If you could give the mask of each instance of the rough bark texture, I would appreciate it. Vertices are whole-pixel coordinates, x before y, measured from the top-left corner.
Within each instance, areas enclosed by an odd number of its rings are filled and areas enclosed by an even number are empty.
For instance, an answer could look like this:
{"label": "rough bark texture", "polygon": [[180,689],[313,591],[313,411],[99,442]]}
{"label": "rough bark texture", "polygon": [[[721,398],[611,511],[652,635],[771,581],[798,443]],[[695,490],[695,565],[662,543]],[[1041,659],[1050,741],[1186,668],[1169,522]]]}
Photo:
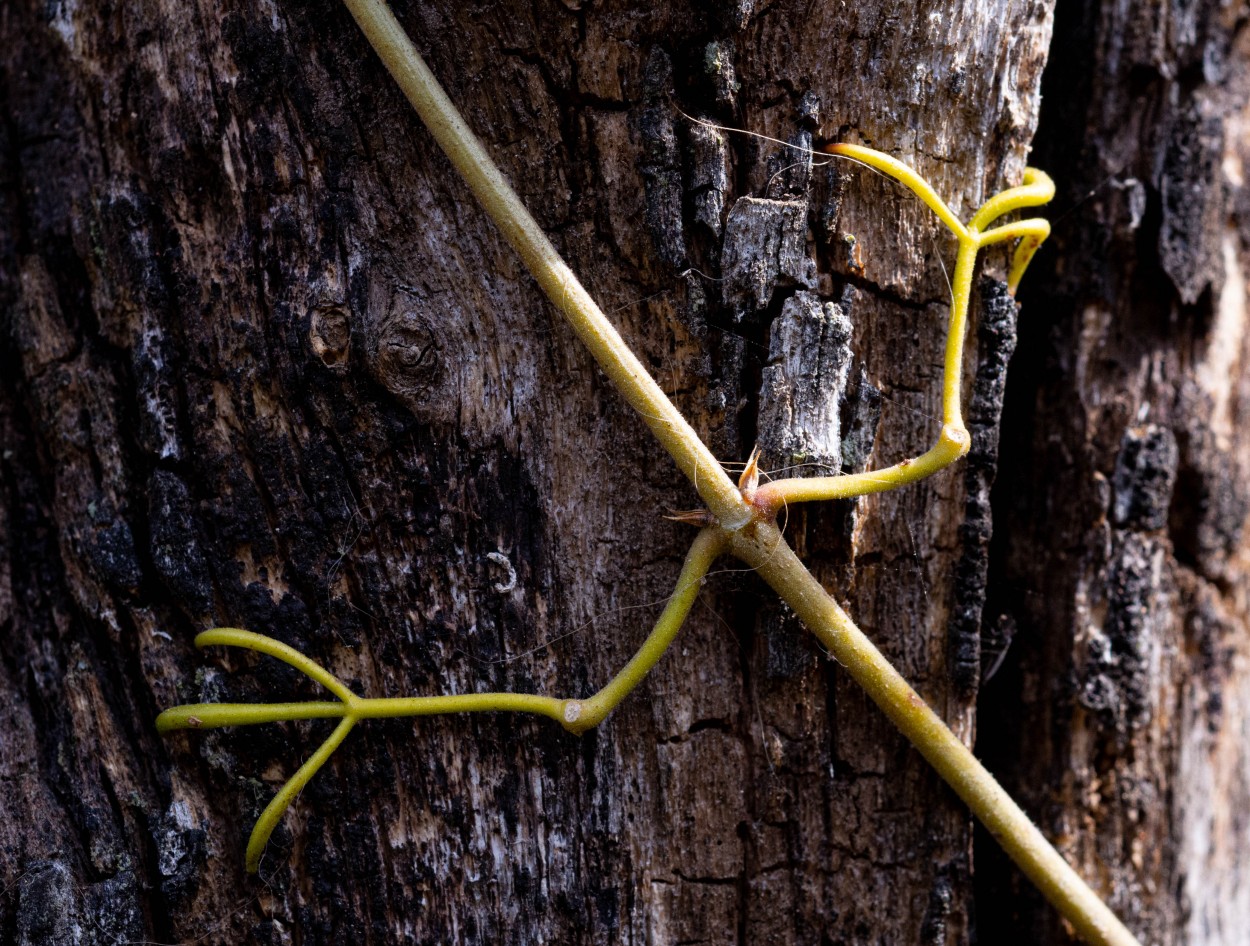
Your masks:
{"label": "rough bark texture", "polygon": [[[1060,181],[1055,242],[1023,292],[1022,355],[1013,362],[1006,413],[989,608],[1018,629],[1001,671],[981,693],[979,747],[1087,876],[1098,878],[1147,943],[1244,944],[1250,927],[1250,824],[1250,660],[1246,516],[1250,508],[1250,399],[1245,273],[1250,259],[1250,195],[1245,186],[1245,163],[1250,152],[1250,43],[1245,6],[1203,2],[1152,5],[1075,3],[1059,6],[1052,54],[1085,66],[1049,73],[1035,159]],[[1025,927],[1042,943],[1067,942],[1056,918],[993,863],[992,842],[976,848],[986,896],[1016,906],[981,929],[991,941]],[[1005,897],[1008,886],[1026,895],[1026,903]]]}
{"label": "rough bark texture", "polygon": [[[459,717],[362,725],[307,790],[271,843],[259,881],[242,874],[245,834],[274,789],[324,735],[325,723],[156,737],[151,720],[174,702],[313,696],[306,681],[271,660],[193,650],[194,632],[217,623],[246,627],[294,644],[371,696],[506,689],[586,695],[625,663],[669,592],[690,534],[661,513],[694,505],[694,494],[608,385],[459,184],[343,10],[333,3],[11,2],[0,8],[0,793],[0,940],[7,942],[960,944],[1032,928],[1039,943],[1063,942],[1064,930],[986,847],[974,883],[970,818],[931,771],[748,573],[716,574],[675,650],[602,729],[579,739],[528,717]],[[1067,9],[1044,164],[1063,181],[1067,210],[1050,287],[1027,302],[998,507],[1010,529],[988,544],[995,423],[1015,308],[984,283],[975,461],[900,493],[790,514],[788,533],[874,639],[960,732],[971,740],[984,641],[1020,628],[988,692],[992,756],[1049,830],[1154,942],[1230,942],[1250,924],[1250,885],[1230,867],[1244,854],[1249,704],[1242,535],[1249,458],[1242,391],[1244,46],[1232,11],[1198,5]],[[435,71],[570,262],[720,457],[742,461],[758,440],[774,466],[861,468],[921,452],[935,436],[951,242],[921,205],[876,176],[691,123],[682,112],[804,145],[827,136],[862,141],[914,163],[961,214],[1019,176],[1034,131],[1051,24],[1049,3],[606,3],[405,1],[396,10]]]}

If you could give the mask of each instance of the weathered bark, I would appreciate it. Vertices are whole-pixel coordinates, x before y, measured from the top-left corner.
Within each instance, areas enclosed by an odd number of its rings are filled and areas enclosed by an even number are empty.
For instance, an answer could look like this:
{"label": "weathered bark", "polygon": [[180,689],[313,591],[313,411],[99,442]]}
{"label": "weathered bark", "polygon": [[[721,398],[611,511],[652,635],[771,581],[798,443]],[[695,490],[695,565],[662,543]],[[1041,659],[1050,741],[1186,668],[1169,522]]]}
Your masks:
{"label": "weathered bark", "polygon": [[[1018,628],[1001,673],[982,692],[979,747],[1087,876],[1100,877],[1121,915],[1130,916],[1145,942],[1200,944],[1243,944],[1250,929],[1249,829],[1243,814],[1250,802],[1250,679],[1245,521],[1250,505],[1250,395],[1246,342],[1246,287],[1250,226],[1243,168],[1249,149],[1250,54],[1244,6],[1204,3],[1144,7],[1072,3],[1057,11],[1054,49],[1082,67],[1049,73],[1035,159],[1060,181],[1054,244],[1023,291],[1022,356],[1013,363],[1003,435],[1004,455],[989,611]],[[1043,943],[1066,942],[1055,917],[1024,889],[1025,902],[1005,896],[1017,879],[995,867],[989,841],[976,849],[987,898],[1017,905],[981,928],[991,942],[1024,926]]]}
{"label": "weathered bark", "polygon": [[[151,720],[174,702],[314,695],[307,682],[274,661],[192,649],[194,632],[217,623],[252,628],[296,645],[371,696],[511,689],[585,695],[624,664],[672,587],[689,532],[661,514],[694,505],[693,492],[604,380],[460,185],[342,9],[334,4],[14,3],[0,9],[0,301],[6,320],[0,363],[0,789],[0,940],[47,942],[965,943],[1027,913],[1041,942],[1063,941],[1059,925],[996,865],[978,900],[967,810],[747,573],[716,574],[673,653],[600,730],[578,739],[539,719],[463,717],[364,724],[306,791],[272,842],[258,882],[241,871],[245,834],[275,787],[323,737],[326,723],[156,737]],[[682,112],[805,145],[822,136],[860,140],[913,162],[961,213],[1020,175],[1035,125],[1049,3],[478,3],[397,3],[399,18],[558,246],[720,457],[741,461],[759,440],[772,462],[860,466],[920,453],[936,434],[950,241],[920,204],[873,175],[690,123]],[[991,550],[987,628],[1021,628],[991,689],[994,755],[1050,830],[1143,931],[1198,944],[1201,916],[1232,917],[1245,888],[1203,881],[1197,840],[1221,797],[1242,800],[1239,546],[1246,444],[1239,431],[1239,234],[1230,185],[1185,192],[1241,132],[1232,110],[1244,59],[1228,24],[1201,10],[1094,82],[1089,70],[1113,57],[1118,13],[1068,27],[1090,47],[1077,88],[1055,93],[1104,152],[1085,152],[1054,135],[1045,165],[1087,190],[1124,165],[1063,240],[1058,296],[1032,296],[1008,439],[1010,535]],[[976,460],[900,493],[790,515],[787,532],[861,623],[960,733],[973,738],[994,425],[1013,308],[986,283]],[[1209,436],[1195,425],[1205,396],[1224,417]],[[1120,130],[1131,95],[1160,106]],[[1087,628],[1095,599],[1107,646],[1095,655]],[[1245,837],[1210,854],[1215,865],[1246,847]],[[1169,449],[1180,485],[1170,501]]]}

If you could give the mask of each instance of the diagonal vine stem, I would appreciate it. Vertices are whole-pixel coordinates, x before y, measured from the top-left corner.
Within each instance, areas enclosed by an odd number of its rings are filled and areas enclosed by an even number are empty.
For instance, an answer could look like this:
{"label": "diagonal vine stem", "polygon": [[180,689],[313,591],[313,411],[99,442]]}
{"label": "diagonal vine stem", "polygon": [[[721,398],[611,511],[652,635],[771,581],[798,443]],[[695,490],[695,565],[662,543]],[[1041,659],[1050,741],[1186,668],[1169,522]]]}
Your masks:
{"label": "diagonal vine stem", "polygon": [[450,101],[383,0],[343,0],[371,44],[475,196],[618,389],[691,481],[708,510],[680,517],[704,525],[689,552],[673,595],[639,652],[600,692],[585,700],[506,693],[379,699],[357,698],[338,678],[296,651],[267,637],[236,629],[216,629],[197,636],[197,646],[226,645],[257,650],[287,662],[329,690],[338,702],[186,705],[167,710],[156,720],[159,731],[315,718],[339,718],[338,727],[277,794],[259,820],[248,843],[247,868],[256,871],[265,843],[288,806],[360,719],[480,711],[528,712],[556,719],[574,733],[597,725],[648,673],[676,636],[713,561],[729,552],[759,573],[968,805],[1019,866],[1087,942],[1099,946],[1138,946],[1136,939],[1064,859],[968,749],[898,673],[795,555],[776,524],[777,513],[788,504],[892,490],[931,475],[966,454],[970,441],[960,409],[962,355],[973,274],[980,249],[1016,240],[1008,281],[1013,293],[1037,248],[1050,232],[1046,220],[1032,219],[991,226],[1008,213],[1049,203],[1055,186],[1043,172],[1028,168],[1022,184],[990,198],[965,225],[915,171],[888,155],[848,143],[831,145],[828,153],[873,167],[907,187],[932,209],[958,241],[945,359],[942,426],[936,444],[922,456],[864,474],[773,481],[760,487],[755,454],[736,485],[621,338],[538,226]]}

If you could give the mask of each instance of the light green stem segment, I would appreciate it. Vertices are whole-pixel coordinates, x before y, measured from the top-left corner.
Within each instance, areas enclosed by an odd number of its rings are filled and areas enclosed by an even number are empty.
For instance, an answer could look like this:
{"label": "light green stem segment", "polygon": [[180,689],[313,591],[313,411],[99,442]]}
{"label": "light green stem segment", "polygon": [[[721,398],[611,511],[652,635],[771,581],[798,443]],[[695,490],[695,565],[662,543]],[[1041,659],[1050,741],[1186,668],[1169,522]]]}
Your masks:
{"label": "light green stem segment", "polygon": [[208,729],[224,727],[261,724],[280,721],[331,718],[339,718],[347,715],[348,705],[339,701],[326,702],[309,701],[299,702],[256,704],[218,703],[185,704],[163,711],[156,719],[157,732],[166,733],[180,729]]}
{"label": "light green stem segment", "polygon": [[266,844],[286,810],[316,773],[325,763],[346,737],[355,724],[356,717],[349,715],[344,717],[331,734],[316,751],[284,785],[266,807],[259,818],[250,835],[245,857],[246,870],[250,873],[257,873]]}
{"label": "light green stem segment", "polygon": [[197,635],[194,642],[196,647],[201,649],[211,646],[229,646],[252,650],[277,658],[298,670],[327,689],[341,700],[349,701],[354,697],[347,686],[335,676],[302,653],[287,645],[266,636],[242,629],[223,627],[208,630]]}
{"label": "light green stem segment", "polygon": [[751,567],[794,609],[795,613],[957,793],[1020,868],[1087,942],[1099,946],[1139,946],[1137,940],[1054,848],[996,780],[894,668],[803,565],[772,522],[735,533],[731,538],[731,552]]}
{"label": "light green stem segment", "polygon": [[639,650],[623,669],[604,687],[592,697],[579,703],[571,703],[566,710],[565,727],[571,731],[581,733],[599,724],[641,681],[650,671],[670,645],[679,631],[696,599],[703,580],[715,559],[722,553],[726,544],[723,531],[717,527],[701,531],[688,553],[674,592],[652,631]]}
{"label": "light green stem segment", "polygon": [[343,0],[369,42],[463,179],[540,285],[632,407],[638,412],[719,520],[728,527],[742,526],[749,518],[749,509],[725,471],[622,339],[553,246],[453,105],[383,0]]}

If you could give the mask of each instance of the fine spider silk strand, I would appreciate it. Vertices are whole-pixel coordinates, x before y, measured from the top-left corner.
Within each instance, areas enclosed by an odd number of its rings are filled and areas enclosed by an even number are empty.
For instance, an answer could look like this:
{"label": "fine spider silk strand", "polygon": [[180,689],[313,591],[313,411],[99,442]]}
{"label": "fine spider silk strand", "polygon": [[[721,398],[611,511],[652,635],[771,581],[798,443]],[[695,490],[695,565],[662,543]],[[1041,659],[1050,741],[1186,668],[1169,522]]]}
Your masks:
{"label": "fine spider silk strand", "polygon": [[[214,640],[259,649],[293,665],[340,696],[343,721],[278,794],[254,829],[248,848],[248,868],[255,871],[265,843],[284,810],[359,719],[462,711],[520,711],[552,716],[576,732],[600,721],[651,669],[677,633],[713,560],[725,549],[758,572],[962,798],[1025,873],[1089,943],[1099,946],[1139,946],[1133,936],[1068,864],[958,738],[908,684],[796,557],[774,520],[786,502],[819,498],[781,480],[758,488],[754,455],[737,487],[615,331],[546,238],[461,117],[382,0],[345,0],[348,9],[469,187],[628,402],[640,413],[706,502],[716,524],[701,531],[689,553],[675,594],[638,654],[595,697],[581,701],[508,693],[390,699],[359,699],[323,668],[276,642],[267,650],[260,635]],[[892,489],[935,472],[966,453],[969,439],[959,411],[963,335],[973,270],[982,235],[980,227],[1014,210],[1045,203],[1053,194],[1053,183],[1036,170],[1023,184],[988,200],[966,227],[917,173],[890,156],[854,145],[833,145],[828,153],[862,162],[898,180],[924,201],[959,238],[943,387],[943,428],[937,444],[924,456],[869,475],[888,477]],[[1021,239],[1011,266],[1016,283],[1044,234],[1042,226],[1017,231],[1010,224],[986,240]],[[207,720],[180,707],[162,714],[157,729],[192,728],[239,716],[236,710]],[[201,704],[194,708],[210,715],[213,707]]]}

